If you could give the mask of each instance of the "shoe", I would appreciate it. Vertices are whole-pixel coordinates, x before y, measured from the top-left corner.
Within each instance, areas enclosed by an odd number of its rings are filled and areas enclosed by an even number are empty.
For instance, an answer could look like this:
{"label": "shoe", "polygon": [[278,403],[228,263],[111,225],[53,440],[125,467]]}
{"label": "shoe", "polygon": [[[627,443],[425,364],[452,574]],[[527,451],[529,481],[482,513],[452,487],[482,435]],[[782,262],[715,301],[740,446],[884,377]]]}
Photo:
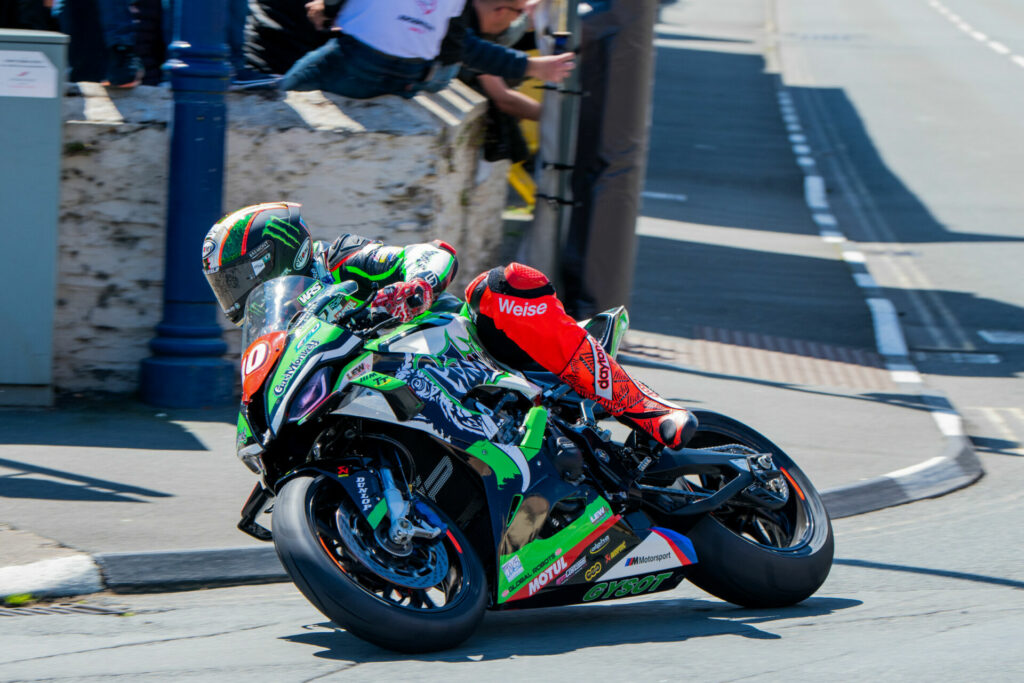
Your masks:
{"label": "shoe", "polygon": [[132,46],[124,45],[117,45],[110,49],[108,65],[108,78],[103,84],[112,87],[131,88],[141,84],[144,74],[144,68],[140,59]]}
{"label": "shoe", "polygon": [[558,377],[583,397],[596,401],[621,422],[646,433],[663,446],[674,449],[682,448],[696,431],[698,422],[691,412],[664,399],[644,384],[631,378],[615,360],[611,358],[594,338],[587,335],[565,369]]}

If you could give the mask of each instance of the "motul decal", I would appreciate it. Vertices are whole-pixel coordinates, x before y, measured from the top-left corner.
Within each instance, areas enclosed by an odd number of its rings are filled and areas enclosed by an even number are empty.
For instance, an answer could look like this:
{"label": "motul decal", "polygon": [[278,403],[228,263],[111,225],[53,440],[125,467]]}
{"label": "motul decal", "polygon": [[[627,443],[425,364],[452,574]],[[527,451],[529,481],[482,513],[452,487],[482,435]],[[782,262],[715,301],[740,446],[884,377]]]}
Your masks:
{"label": "motul decal", "polygon": [[606,353],[602,347],[595,343],[593,339],[588,339],[594,355],[595,368],[594,372],[595,380],[595,385],[594,390],[596,395],[610,401],[612,398],[612,375],[610,363]]}

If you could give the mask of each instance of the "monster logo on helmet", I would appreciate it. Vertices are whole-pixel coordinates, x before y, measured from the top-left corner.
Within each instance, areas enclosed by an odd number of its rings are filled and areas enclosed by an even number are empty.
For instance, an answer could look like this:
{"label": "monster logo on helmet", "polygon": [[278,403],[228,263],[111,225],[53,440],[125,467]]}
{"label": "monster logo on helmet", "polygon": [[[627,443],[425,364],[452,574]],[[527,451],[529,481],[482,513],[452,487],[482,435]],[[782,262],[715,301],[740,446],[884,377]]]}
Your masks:
{"label": "monster logo on helmet", "polygon": [[312,243],[308,229],[301,217],[298,203],[276,202],[245,207],[223,218],[212,227],[203,242],[203,267],[204,273],[223,311],[232,322],[240,324],[245,300],[250,292],[264,282],[283,275],[291,274],[310,275]]}

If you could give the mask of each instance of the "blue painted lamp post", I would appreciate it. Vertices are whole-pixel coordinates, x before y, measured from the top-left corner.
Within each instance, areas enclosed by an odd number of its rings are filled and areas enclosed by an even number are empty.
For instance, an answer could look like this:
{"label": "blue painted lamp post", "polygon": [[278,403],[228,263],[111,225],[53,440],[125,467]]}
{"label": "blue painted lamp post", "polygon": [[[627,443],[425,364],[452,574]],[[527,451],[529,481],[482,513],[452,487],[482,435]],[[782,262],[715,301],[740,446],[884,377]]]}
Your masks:
{"label": "blue painted lamp post", "polygon": [[226,349],[217,320],[220,311],[200,269],[201,244],[207,231],[222,214],[226,119],[225,94],[230,73],[225,42],[226,0],[176,0],[175,5],[175,39],[170,48],[171,57],[165,65],[174,92],[174,113],[171,134],[163,317],[149,346],[154,355],[141,362],[140,389],[144,402],[165,407],[194,407],[226,404],[233,399],[234,365],[222,358]]}

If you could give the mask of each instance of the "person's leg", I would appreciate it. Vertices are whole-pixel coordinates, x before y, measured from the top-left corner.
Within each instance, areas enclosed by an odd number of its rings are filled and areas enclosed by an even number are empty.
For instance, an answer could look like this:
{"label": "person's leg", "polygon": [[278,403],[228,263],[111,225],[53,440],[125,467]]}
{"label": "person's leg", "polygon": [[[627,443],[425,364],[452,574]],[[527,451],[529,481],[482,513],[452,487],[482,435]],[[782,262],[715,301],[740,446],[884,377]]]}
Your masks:
{"label": "person's leg", "polygon": [[492,321],[493,327],[548,371],[557,375],[583,397],[596,401],[618,419],[645,432],[665,446],[680,449],[695,431],[697,424],[692,413],[662,398],[645,385],[631,378],[613,358],[565,312],[549,280],[537,270],[514,262],[505,268],[497,268],[480,275],[466,289],[466,299],[478,316],[478,330]]}
{"label": "person's leg", "polygon": [[104,39],[108,52],[107,78],[110,85],[118,87],[133,87],[141,83],[144,72],[142,63],[135,51],[135,29],[127,0],[98,0],[99,18],[103,27]]}
{"label": "person's leg", "polygon": [[356,99],[366,99],[387,94],[399,94],[402,84],[393,77],[376,69],[374,65],[362,59],[358,48],[342,44],[338,39],[332,39],[322,47],[308,53],[292,66],[276,86],[281,90],[295,90],[300,91],[321,90]]}

